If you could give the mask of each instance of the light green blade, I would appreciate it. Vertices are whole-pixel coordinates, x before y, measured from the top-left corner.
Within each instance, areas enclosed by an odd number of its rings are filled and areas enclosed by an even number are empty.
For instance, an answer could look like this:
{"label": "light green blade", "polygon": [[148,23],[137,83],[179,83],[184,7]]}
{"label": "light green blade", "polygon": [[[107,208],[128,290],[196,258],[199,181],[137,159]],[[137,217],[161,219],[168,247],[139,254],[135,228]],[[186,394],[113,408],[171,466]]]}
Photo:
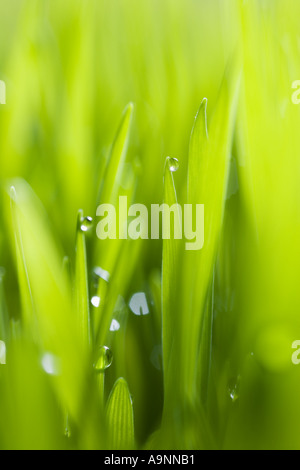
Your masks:
{"label": "light green blade", "polygon": [[187,306],[182,327],[182,332],[186,346],[183,351],[185,357],[184,362],[183,381],[187,395],[193,396],[197,393],[195,378],[198,351],[206,299],[211,281],[222,223],[225,197],[227,185],[229,163],[236,109],[239,75],[236,67],[231,67],[230,72],[230,80],[227,73],[224,77],[215,111],[210,124],[209,140],[207,142],[206,133],[205,102],[199,112],[191,139],[189,159],[189,196],[191,202],[204,204],[204,247],[198,252],[185,252],[185,264],[183,282],[185,287],[182,291],[187,293],[182,306]]}
{"label": "light green blade", "polygon": [[114,140],[108,161],[106,171],[103,178],[101,178],[100,187],[99,201],[103,203],[114,203],[117,196],[124,163],[126,155],[129,137],[129,134],[134,106],[132,103],[129,103],[125,109]]}
{"label": "light green blade", "polygon": [[120,450],[135,449],[134,428],[133,405],[127,383],[124,378],[119,378],[115,383],[108,400],[106,416],[107,416],[108,436],[108,448],[112,450]]}
{"label": "light green blade", "polygon": [[[174,335],[177,330],[177,325],[176,316],[180,315],[177,304],[178,300],[175,294],[178,286],[178,259],[180,247],[180,241],[171,236],[170,239],[167,238],[163,240],[162,267],[162,330],[163,352],[163,360],[164,372],[165,388],[167,388],[166,379],[167,375],[171,375],[169,371],[170,362],[174,339]],[[170,163],[171,159],[168,157],[165,164],[164,179],[164,203],[171,207],[177,203],[177,198],[174,180],[173,173],[170,169]]]}

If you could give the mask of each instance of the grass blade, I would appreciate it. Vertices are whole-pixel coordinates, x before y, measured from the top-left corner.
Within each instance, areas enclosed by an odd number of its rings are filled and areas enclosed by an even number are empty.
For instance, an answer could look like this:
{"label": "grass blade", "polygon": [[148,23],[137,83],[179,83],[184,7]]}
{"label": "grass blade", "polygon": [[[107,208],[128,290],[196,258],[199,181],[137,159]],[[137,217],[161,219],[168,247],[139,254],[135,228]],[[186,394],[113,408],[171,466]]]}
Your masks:
{"label": "grass blade", "polygon": [[131,398],[127,383],[123,378],[119,378],[115,383],[107,403],[107,411],[108,439],[109,449],[114,450],[127,450],[135,448],[134,435],[134,428],[133,407]]}
{"label": "grass blade", "polygon": [[[85,363],[85,356],[79,345],[79,327],[72,313],[71,288],[65,273],[62,269],[61,262],[62,256],[52,236],[46,215],[40,202],[28,184],[21,180],[14,180],[16,197],[13,202],[23,248],[23,256],[27,269],[27,275],[31,290],[36,322],[28,321],[28,326],[38,343],[42,353],[46,353],[58,358],[61,364],[60,370],[54,371],[57,376],[57,389],[62,403],[68,404],[68,408],[73,415],[78,414],[80,398],[82,392]],[[35,323],[38,329],[38,336],[35,330]],[[23,282],[28,281],[23,274]],[[13,241],[16,233],[12,233]]]}
{"label": "grass blade", "polygon": [[89,296],[88,286],[87,265],[86,246],[85,233],[81,228],[83,221],[83,212],[81,209],[78,213],[76,237],[76,248],[75,271],[75,289],[77,313],[82,340],[82,345],[84,350],[88,350],[89,348],[91,338],[90,325]]}

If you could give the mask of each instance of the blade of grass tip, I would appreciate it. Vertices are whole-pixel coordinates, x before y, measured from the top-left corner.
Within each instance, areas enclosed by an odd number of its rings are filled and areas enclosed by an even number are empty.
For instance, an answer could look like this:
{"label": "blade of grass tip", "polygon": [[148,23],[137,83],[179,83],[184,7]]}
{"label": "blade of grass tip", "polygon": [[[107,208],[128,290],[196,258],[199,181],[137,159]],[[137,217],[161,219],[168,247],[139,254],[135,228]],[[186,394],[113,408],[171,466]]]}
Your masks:
{"label": "blade of grass tip", "polygon": [[[199,190],[199,179],[206,165],[208,148],[207,110],[207,99],[204,97],[198,110],[192,130],[190,138],[188,162],[188,176],[187,174],[188,184],[187,191],[188,203],[195,205],[203,203],[201,190]],[[196,310],[195,301],[199,287],[195,282],[195,266],[198,266],[201,261],[201,250],[184,253],[184,275],[182,281],[183,287],[182,291],[183,295],[182,305],[191,317]],[[207,358],[205,347],[208,347],[209,341],[205,334],[210,335],[206,327],[206,332],[202,334],[200,350],[200,373],[205,383],[205,378],[207,370],[206,358]],[[207,327],[207,321],[203,320],[203,324]],[[202,388],[205,389],[205,385],[202,381]],[[203,392],[202,397],[206,394]]]}
{"label": "blade of grass tip", "polygon": [[82,226],[87,227],[84,225],[83,212],[81,209],[78,213],[76,234],[75,275],[75,291],[77,312],[82,340],[82,345],[84,350],[88,351],[91,340],[90,321],[89,298],[88,284],[87,263],[85,232],[82,228]]}
{"label": "blade of grass tip", "polygon": [[[195,203],[198,199],[199,195],[198,184],[199,186],[197,175],[199,175],[201,167],[201,163],[206,158],[208,136],[207,123],[207,98],[203,98],[195,119],[191,134],[189,148],[188,171],[188,203]],[[201,204],[201,201],[197,202]]]}
{"label": "blade of grass tip", "polygon": [[106,410],[106,414],[108,430],[108,448],[112,450],[131,450],[135,448],[134,427],[134,418],[132,401],[127,383],[124,378],[119,378],[115,383],[109,397]]}
{"label": "blade of grass tip", "polygon": [[101,178],[100,185],[99,196],[97,202],[102,201],[105,203],[113,203],[117,193],[124,162],[127,150],[129,138],[129,134],[134,106],[133,103],[129,103],[124,110],[111,150],[107,164],[106,170],[103,178]]}
{"label": "blade of grass tip", "polygon": [[22,238],[19,223],[19,218],[17,206],[16,202],[17,200],[17,196],[16,191],[14,186],[11,186],[10,191],[11,212],[14,236],[15,240],[15,249],[17,269],[18,280],[20,292],[22,309],[22,316],[25,327],[28,329],[30,324],[31,328],[32,326],[34,314],[34,308],[32,295],[30,283],[24,253]]}

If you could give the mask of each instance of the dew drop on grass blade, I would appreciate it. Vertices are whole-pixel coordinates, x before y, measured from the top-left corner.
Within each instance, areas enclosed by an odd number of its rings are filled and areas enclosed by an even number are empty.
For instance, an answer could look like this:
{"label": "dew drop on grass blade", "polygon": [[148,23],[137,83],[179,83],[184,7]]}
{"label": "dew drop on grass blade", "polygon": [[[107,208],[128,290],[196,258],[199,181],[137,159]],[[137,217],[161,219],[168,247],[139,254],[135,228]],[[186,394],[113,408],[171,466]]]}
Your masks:
{"label": "dew drop on grass blade", "polygon": [[84,218],[82,209],[78,212],[76,236],[76,247],[75,270],[75,289],[77,313],[82,339],[82,347],[88,351],[91,338],[90,325],[89,296],[88,285],[87,266],[86,245],[85,234],[90,226],[91,223],[90,218]]}
{"label": "dew drop on grass blade", "polygon": [[[178,326],[177,318],[181,313],[178,308],[178,299],[177,297],[180,266],[179,261],[180,245],[180,241],[171,237],[163,240],[162,269],[162,330],[163,352],[164,385],[165,389],[165,405],[171,403],[172,389],[176,395],[173,381],[177,382],[177,375],[174,369],[174,362],[179,363],[181,359],[180,356],[178,340]],[[168,157],[166,161],[164,175],[164,203],[170,207],[177,203],[177,198],[173,174],[174,163]],[[174,216],[174,220],[180,215],[176,213]],[[174,356],[176,354],[176,362]],[[178,162],[176,166],[178,169]]]}

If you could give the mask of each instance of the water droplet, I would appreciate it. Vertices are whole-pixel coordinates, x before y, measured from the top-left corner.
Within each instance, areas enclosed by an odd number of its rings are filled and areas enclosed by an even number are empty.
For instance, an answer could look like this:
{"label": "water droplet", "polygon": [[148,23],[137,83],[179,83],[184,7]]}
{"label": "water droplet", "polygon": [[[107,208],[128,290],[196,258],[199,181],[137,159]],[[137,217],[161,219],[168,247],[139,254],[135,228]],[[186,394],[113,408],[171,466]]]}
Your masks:
{"label": "water droplet", "polygon": [[178,159],[174,158],[170,158],[169,156],[168,160],[169,170],[172,172],[176,172],[179,168],[179,163]]}
{"label": "water droplet", "polygon": [[0,341],[0,364],[5,365],[6,363],[6,345],[4,341]]}
{"label": "water droplet", "polygon": [[110,327],[110,331],[116,331],[120,329],[120,324],[116,319],[112,319],[111,325]]}
{"label": "water droplet", "polygon": [[70,428],[69,423],[69,417],[68,413],[66,413],[65,418],[65,424],[64,435],[66,438],[70,438],[71,436]]}
{"label": "water droplet", "polygon": [[131,298],[129,302],[129,306],[131,310],[134,314],[139,316],[141,315],[145,315],[149,314],[149,309],[145,293],[143,292],[139,292],[134,294]]}
{"label": "water droplet", "polygon": [[228,390],[229,396],[232,402],[235,403],[239,398],[240,379],[240,376],[239,376],[235,379],[231,379],[228,384]]}
{"label": "water droplet", "polygon": [[106,346],[103,346],[99,348],[97,358],[94,364],[94,369],[98,372],[102,372],[106,370],[111,364],[113,359],[113,355],[111,350]]}
{"label": "water droplet", "polygon": [[109,272],[105,270],[100,267],[95,267],[94,269],[94,273],[97,277],[102,279],[106,281],[107,282],[109,282],[110,277],[110,273]]}
{"label": "water droplet", "polygon": [[94,296],[91,298],[91,302],[93,306],[97,308],[98,306],[99,308],[100,302],[101,300],[99,296]]}
{"label": "water droplet", "polygon": [[61,367],[60,360],[59,358],[50,353],[46,353],[42,356],[41,363],[44,370],[47,374],[55,376],[59,375],[61,371]]}
{"label": "water droplet", "polygon": [[93,221],[92,217],[88,216],[82,218],[80,224],[80,230],[83,232],[87,232],[91,229],[93,225]]}

